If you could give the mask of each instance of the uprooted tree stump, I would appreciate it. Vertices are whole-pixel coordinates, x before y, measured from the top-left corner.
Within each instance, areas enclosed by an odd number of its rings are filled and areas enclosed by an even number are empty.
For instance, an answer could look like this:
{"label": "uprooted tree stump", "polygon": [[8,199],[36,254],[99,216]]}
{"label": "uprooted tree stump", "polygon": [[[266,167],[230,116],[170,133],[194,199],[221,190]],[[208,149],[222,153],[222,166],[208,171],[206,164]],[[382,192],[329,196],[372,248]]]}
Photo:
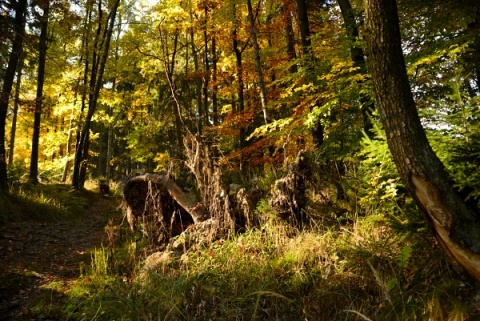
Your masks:
{"label": "uprooted tree stump", "polygon": [[307,199],[305,195],[306,189],[306,176],[309,171],[306,153],[302,151],[299,154],[295,163],[290,165],[289,166],[286,176],[280,179],[276,180],[270,192],[271,196],[269,203],[280,218],[290,223],[291,225],[300,227],[307,223],[307,217],[305,209],[307,203]]}
{"label": "uprooted tree stump", "polygon": [[157,243],[165,243],[173,236],[178,235],[190,225],[196,223],[202,222],[208,218],[207,213],[192,193],[185,193],[167,174],[147,174],[131,178],[126,184],[124,188],[124,201],[126,208],[128,222],[132,230],[136,228],[138,221],[142,222],[143,232]]}
{"label": "uprooted tree stump", "polygon": [[181,234],[189,225],[201,223],[210,218],[210,224],[204,224],[209,230],[204,232],[213,235],[210,239],[222,237],[233,232],[243,231],[256,224],[254,213],[257,198],[256,193],[249,191],[239,185],[234,188],[231,187],[238,184],[224,184],[221,166],[215,164],[210,155],[209,144],[204,143],[202,137],[192,136],[186,141],[186,159],[185,164],[195,177],[202,201],[197,199],[195,194],[184,192],[167,174],[147,174],[131,178],[124,187],[124,202],[130,227],[134,230],[139,220],[142,224],[143,233],[157,243],[168,243],[172,237]]}

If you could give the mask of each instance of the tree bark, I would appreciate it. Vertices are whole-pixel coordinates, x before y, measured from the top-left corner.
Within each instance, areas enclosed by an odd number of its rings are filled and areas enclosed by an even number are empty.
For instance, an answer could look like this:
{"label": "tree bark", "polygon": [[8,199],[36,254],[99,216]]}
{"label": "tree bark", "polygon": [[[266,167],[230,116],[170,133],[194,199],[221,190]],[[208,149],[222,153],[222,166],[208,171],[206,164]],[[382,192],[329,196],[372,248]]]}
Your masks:
{"label": "tree bark", "polygon": [[454,263],[463,268],[475,281],[480,282],[480,222],[479,215],[467,207],[465,203],[455,192],[450,183],[449,177],[443,165],[431,148],[421,124],[410,88],[402,50],[398,14],[395,0],[365,0],[367,33],[367,44],[369,51],[369,67],[371,71],[382,121],[386,132],[388,145],[402,180],[429,224],[438,242]]}
{"label": "tree bark", "polygon": [[[287,38],[287,53],[290,63],[296,60],[295,42],[293,26],[292,12],[290,9],[290,0],[283,0],[282,13],[284,17],[286,38]],[[294,64],[289,67],[289,73],[297,73],[298,69],[296,64]]]}
{"label": "tree bark", "polygon": [[217,59],[216,38],[217,37],[213,36],[212,41],[212,53],[213,71],[212,78],[213,82],[212,99],[212,117],[213,125],[215,126],[219,125],[218,108],[218,102],[217,91],[218,93],[217,76],[218,72],[217,67]]}
{"label": "tree bark", "polygon": [[[79,189],[83,188],[85,177],[89,146],[89,132],[92,118],[97,106],[97,103],[100,91],[103,85],[103,75],[105,68],[106,62],[108,58],[110,42],[113,31],[117,10],[119,6],[120,0],[116,0],[114,3],[107,20],[108,26],[105,31],[104,36],[101,42],[103,45],[100,49],[102,50],[98,62],[92,62],[92,72],[90,84],[91,84],[88,105],[88,110],[80,135],[80,137],[75,155],[75,159],[72,184],[75,189]],[[98,69],[94,67],[98,64]]]}
{"label": "tree bark", "polygon": [[5,138],[5,132],[6,118],[9,100],[13,84],[15,74],[22,50],[24,36],[25,34],[25,13],[27,4],[27,0],[19,0],[16,5],[15,12],[14,28],[15,36],[9,58],[7,69],[4,76],[2,90],[0,94],[0,192],[8,192],[8,181],[6,157]]}
{"label": "tree bark", "polygon": [[[339,7],[340,7],[350,45],[350,51],[351,59],[355,67],[357,67],[359,73],[365,73],[367,72],[365,56],[362,48],[356,45],[359,37],[359,30],[355,19],[355,15],[351,4],[349,0],[338,0]],[[371,121],[372,117],[372,113],[375,107],[372,98],[369,94],[364,93],[362,90],[359,97],[363,119],[363,129],[367,136],[372,140],[375,136],[373,129],[373,125]],[[364,82],[363,80],[359,85]]]}
{"label": "tree bark", "polygon": [[8,166],[12,166],[13,164],[15,144],[16,132],[17,119],[18,115],[18,110],[20,102],[20,98],[21,82],[23,70],[24,62],[24,57],[23,52],[18,63],[15,90],[14,104],[11,129],[10,135],[9,150],[8,162]]}
{"label": "tree bark", "polygon": [[204,19],[203,33],[204,39],[204,66],[205,70],[202,77],[203,83],[202,89],[203,95],[204,117],[203,122],[204,126],[208,126],[209,122],[209,107],[208,90],[210,78],[210,73],[209,48],[208,43],[209,38],[208,33],[208,16],[209,12],[207,4],[203,1],[205,18]]}
{"label": "tree bark", "polygon": [[472,42],[469,47],[471,52],[470,54],[473,60],[473,64],[475,71],[475,80],[478,90],[480,90],[480,33],[479,35],[480,29],[480,4],[478,1],[474,1],[473,7],[472,9],[475,13],[475,17],[473,21],[467,26],[467,31],[472,38]]}
{"label": "tree bark", "polygon": [[[233,49],[235,54],[236,60],[236,66],[237,88],[237,99],[238,105],[235,111],[240,113],[244,112],[245,106],[244,92],[243,67],[243,62],[242,58],[243,50],[240,46],[238,38],[238,21],[237,17],[235,3],[233,6],[233,19],[235,23],[234,28],[232,33],[233,45]],[[245,148],[246,130],[243,124],[239,124],[239,146],[241,150],[244,146]],[[243,158],[241,156],[240,162],[242,168]]]}
{"label": "tree bark", "polygon": [[310,37],[311,37],[306,0],[296,0],[297,8],[297,15],[300,32],[301,41],[303,56],[303,60],[304,68],[306,69],[308,78],[312,76],[313,64],[313,54]]}
{"label": "tree bark", "polygon": [[268,122],[267,103],[266,90],[266,86],[263,73],[263,69],[261,64],[260,49],[258,41],[258,31],[255,24],[255,19],[251,2],[251,0],[247,0],[248,17],[250,24],[250,30],[254,47],[255,60],[255,64],[257,75],[260,94],[260,99],[264,120],[265,124],[269,123]]}
{"label": "tree bark", "polygon": [[146,174],[131,178],[126,184],[124,190],[124,195],[128,194],[135,184],[141,182],[152,183],[161,185],[167,190],[169,195],[187,212],[190,214],[195,223],[201,222],[209,218],[208,214],[193,194],[183,192],[181,188],[172,180],[167,175],[155,174]]}
{"label": "tree bark", "polygon": [[[203,112],[202,103],[202,79],[198,75],[195,79],[195,91],[196,97],[198,118],[197,125],[197,132],[201,135],[202,129]],[[190,29],[190,38],[193,62],[194,62],[194,68],[195,74],[199,74],[198,73],[200,69],[199,65],[199,61],[197,49],[195,43],[195,38],[194,29],[192,26]],[[190,7],[190,21],[193,27],[194,18],[193,9],[194,8]],[[179,146],[182,146],[181,140]]]}
{"label": "tree bark", "polygon": [[47,47],[49,12],[50,5],[49,0],[47,0],[43,8],[43,15],[39,18],[41,26],[41,29],[39,45],[39,59],[38,64],[37,87],[34,116],[31,157],[30,164],[30,173],[29,178],[32,184],[38,184],[38,167],[39,147],[40,131],[42,111],[44,103],[43,91],[45,76],[45,71]]}

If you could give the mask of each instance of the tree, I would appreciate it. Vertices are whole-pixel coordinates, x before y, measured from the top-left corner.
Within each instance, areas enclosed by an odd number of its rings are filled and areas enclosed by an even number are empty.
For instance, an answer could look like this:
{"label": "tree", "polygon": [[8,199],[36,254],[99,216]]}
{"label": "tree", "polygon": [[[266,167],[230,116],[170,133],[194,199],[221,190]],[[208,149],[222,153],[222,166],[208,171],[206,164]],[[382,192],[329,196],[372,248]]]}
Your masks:
{"label": "tree", "polygon": [[[348,39],[350,43],[350,53],[351,59],[359,73],[366,73],[366,62],[363,50],[357,43],[359,40],[359,30],[353,8],[349,0],[338,0],[339,7],[340,7]],[[374,138],[373,127],[371,121],[372,115],[372,111],[375,107],[370,96],[364,92],[360,92],[360,100],[364,125],[364,131],[370,138]]]}
{"label": "tree", "polygon": [[260,100],[262,108],[264,121],[267,125],[268,121],[267,106],[267,101],[266,86],[264,78],[263,71],[260,54],[260,48],[258,38],[258,32],[257,28],[255,24],[255,19],[252,6],[251,0],[247,0],[248,16],[249,21],[250,25],[250,31],[251,33],[255,56],[255,66],[257,74],[259,88],[260,94]]}
{"label": "tree", "polygon": [[478,214],[468,207],[454,190],[444,166],[430,147],[419,117],[410,87],[402,51],[397,5],[395,0],[365,0],[367,35],[367,45],[369,52],[369,66],[373,80],[382,121],[386,133],[388,145],[402,180],[424,215],[440,245],[452,260],[466,271],[475,281],[480,282],[480,220]]}
{"label": "tree", "polygon": [[296,0],[298,21],[300,33],[303,56],[304,67],[307,71],[307,76],[312,77],[313,57],[313,53],[310,36],[311,37],[309,18],[308,17],[307,4],[306,0]]}
{"label": "tree", "polygon": [[42,111],[44,103],[43,90],[45,78],[45,69],[47,49],[47,38],[50,3],[50,0],[45,0],[42,6],[43,15],[39,15],[39,19],[41,28],[39,46],[38,74],[37,75],[37,88],[35,104],[34,119],[32,142],[32,146],[30,166],[30,173],[29,177],[31,182],[34,184],[38,184],[38,162],[39,148],[40,128]]}
{"label": "tree", "polygon": [[10,148],[9,153],[9,157],[8,165],[12,167],[14,155],[15,140],[17,120],[18,115],[18,111],[20,100],[20,92],[22,76],[23,69],[24,63],[24,56],[23,53],[18,63],[15,90],[14,104],[12,120],[12,125],[10,135],[10,142],[9,144]]}
{"label": "tree", "polygon": [[86,163],[88,158],[89,144],[89,135],[92,118],[96,110],[99,94],[103,84],[103,75],[109,52],[110,41],[113,31],[117,10],[119,6],[120,0],[116,0],[111,8],[107,18],[107,25],[105,26],[103,34],[101,33],[102,27],[102,22],[101,15],[102,9],[100,0],[99,5],[99,13],[100,15],[98,24],[97,35],[95,42],[99,51],[97,56],[95,51],[90,77],[90,90],[88,102],[88,110],[80,135],[76,148],[72,184],[75,189],[82,189],[85,179]]}
{"label": "tree", "polygon": [[[297,59],[295,48],[295,43],[293,26],[293,22],[292,13],[290,8],[291,4],[290,5],[290,0],[282,0],[282,14],[284,18],[284,23],[285,33],[287,41],[287,52],[289,61],[293,62]],[[296,64],[292,64],[289,68],[289,73],[297,73],[298,69]]]}
{"label": "tree", "polygon": [[17,65],[21,55],[25,30],[25,20],[24,16],[27,4],[27,0],[20,0],[16,2],[14,28],[15,36],[9,58],[8,65],[3,82],[2,90],[0,94],[0,191],[8,191],[8,180],[6,159],[5,136],[6,117],[7,113],[9,100],[12,88]]}

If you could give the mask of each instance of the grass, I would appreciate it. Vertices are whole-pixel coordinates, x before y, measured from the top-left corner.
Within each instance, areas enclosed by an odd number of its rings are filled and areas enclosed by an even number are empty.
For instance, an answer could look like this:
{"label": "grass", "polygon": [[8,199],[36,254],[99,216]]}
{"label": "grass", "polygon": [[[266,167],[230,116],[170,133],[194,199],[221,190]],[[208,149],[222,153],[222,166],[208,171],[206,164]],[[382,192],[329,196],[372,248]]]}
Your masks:
{"label": "grass", "polygon": [[[165,261],[155,269],[144,274],[139,264],[130,275],[105,274],[103,264],[93,265],[77,283],[70,294],[70,301],[82,302],[71,315],[72,320],[387,320],[464,320],[473,307],[458,298],[467,297],[472,289],[459,280],[429,237],[421,237],[422,234],[398,235],[391,231],[382,216],[358,218],[351,226],[338,226],[326,229],[285,234],[285,226],[277,223],[223,240],[219,240],[200,249],[191,250],[179,258]],[[128,251],[131,240],[117,250],[117,254]],[[95,255],[106,255],[105,250]],[[139,256],[129,262],[138,262]]]}
{"label": "grass", "polygon": [[25,183],[14,186],[8,195],[0,194],[0,221],[15,220],[25,220],[48,221],[74,217],[83,213],[90,205],[96,194],[90,190],[76,191],[71,186],[63,184],[33,185]]}
{"label": "grass", "polygon": [[[83,266],[81,276],[70,285],[55,282],[40,289],[40,294],[30,307],[31,317],[54,317],[64,320],[330,320],[376,320],[383,321],[430,320],[461,321],[477,312],[470,299],[476,290],[460,278],[447,262],[434,241],[423,227],[413,229],[397,230],[391,223],[391,215],[378,212],[367,215],[352,215],[348,221],[319,219],[315,227],[304,231],[295,230],[272,218],[272,214],[265,202],[261,202],[257,214],[262,216],[262,226],[191,249],[180,256],[167,258],[150,270],[144,270],[146,256],[154,250],[145,239],[139,240],[123,226],[108,226],[111,242],[92,251],[90,265]],[[33,191],[26,187],[15,196],[19,202],[10,204],[12,211],[26,209],[34,203],[41,211],[33,215],[36,219],[53,219],[61,215],[67,217],[83,211],[94,195],[89,192],[71,192],[68,187],[53,185]],[[31,282],[19,275],[20,282]]]}

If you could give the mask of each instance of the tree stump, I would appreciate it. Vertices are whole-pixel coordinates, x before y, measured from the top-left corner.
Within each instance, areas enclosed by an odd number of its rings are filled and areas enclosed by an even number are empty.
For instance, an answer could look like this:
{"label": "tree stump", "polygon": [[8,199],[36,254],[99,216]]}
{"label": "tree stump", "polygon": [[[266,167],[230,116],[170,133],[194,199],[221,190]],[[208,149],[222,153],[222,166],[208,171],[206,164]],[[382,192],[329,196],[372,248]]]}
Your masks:
{"label": "tree stump", "polygon": [[286,176],[280,179],[276,180],[270,192],[271,196],[269,203],[270,205],[280,218],[288,222],[293,226],[301,227],[307,222],[307,218],[305,210],[307,199],[305,195],[306,188],[305,181],[305,177],[308,172],[308,165],[305,154],[302,150],[297,157],[297,161],[289,166]]}
{"label": "tree stump", "polygon": [[127,217],[128,222],[132,230],[135,230],[138,222],[142,221],[143,231],[149,238],[153,238],[155,242],[160,243],[168,242],[171,237],[179,234],[186,229],[189,225],[203,221],[208,218],[201,204],[196,201],[196,197],[191,193],[185,193],[181,189],[173,180],[166,175],[162,174],[146,174],[131,178],[126,184],[124,188],[124,203],[126,207]]}

